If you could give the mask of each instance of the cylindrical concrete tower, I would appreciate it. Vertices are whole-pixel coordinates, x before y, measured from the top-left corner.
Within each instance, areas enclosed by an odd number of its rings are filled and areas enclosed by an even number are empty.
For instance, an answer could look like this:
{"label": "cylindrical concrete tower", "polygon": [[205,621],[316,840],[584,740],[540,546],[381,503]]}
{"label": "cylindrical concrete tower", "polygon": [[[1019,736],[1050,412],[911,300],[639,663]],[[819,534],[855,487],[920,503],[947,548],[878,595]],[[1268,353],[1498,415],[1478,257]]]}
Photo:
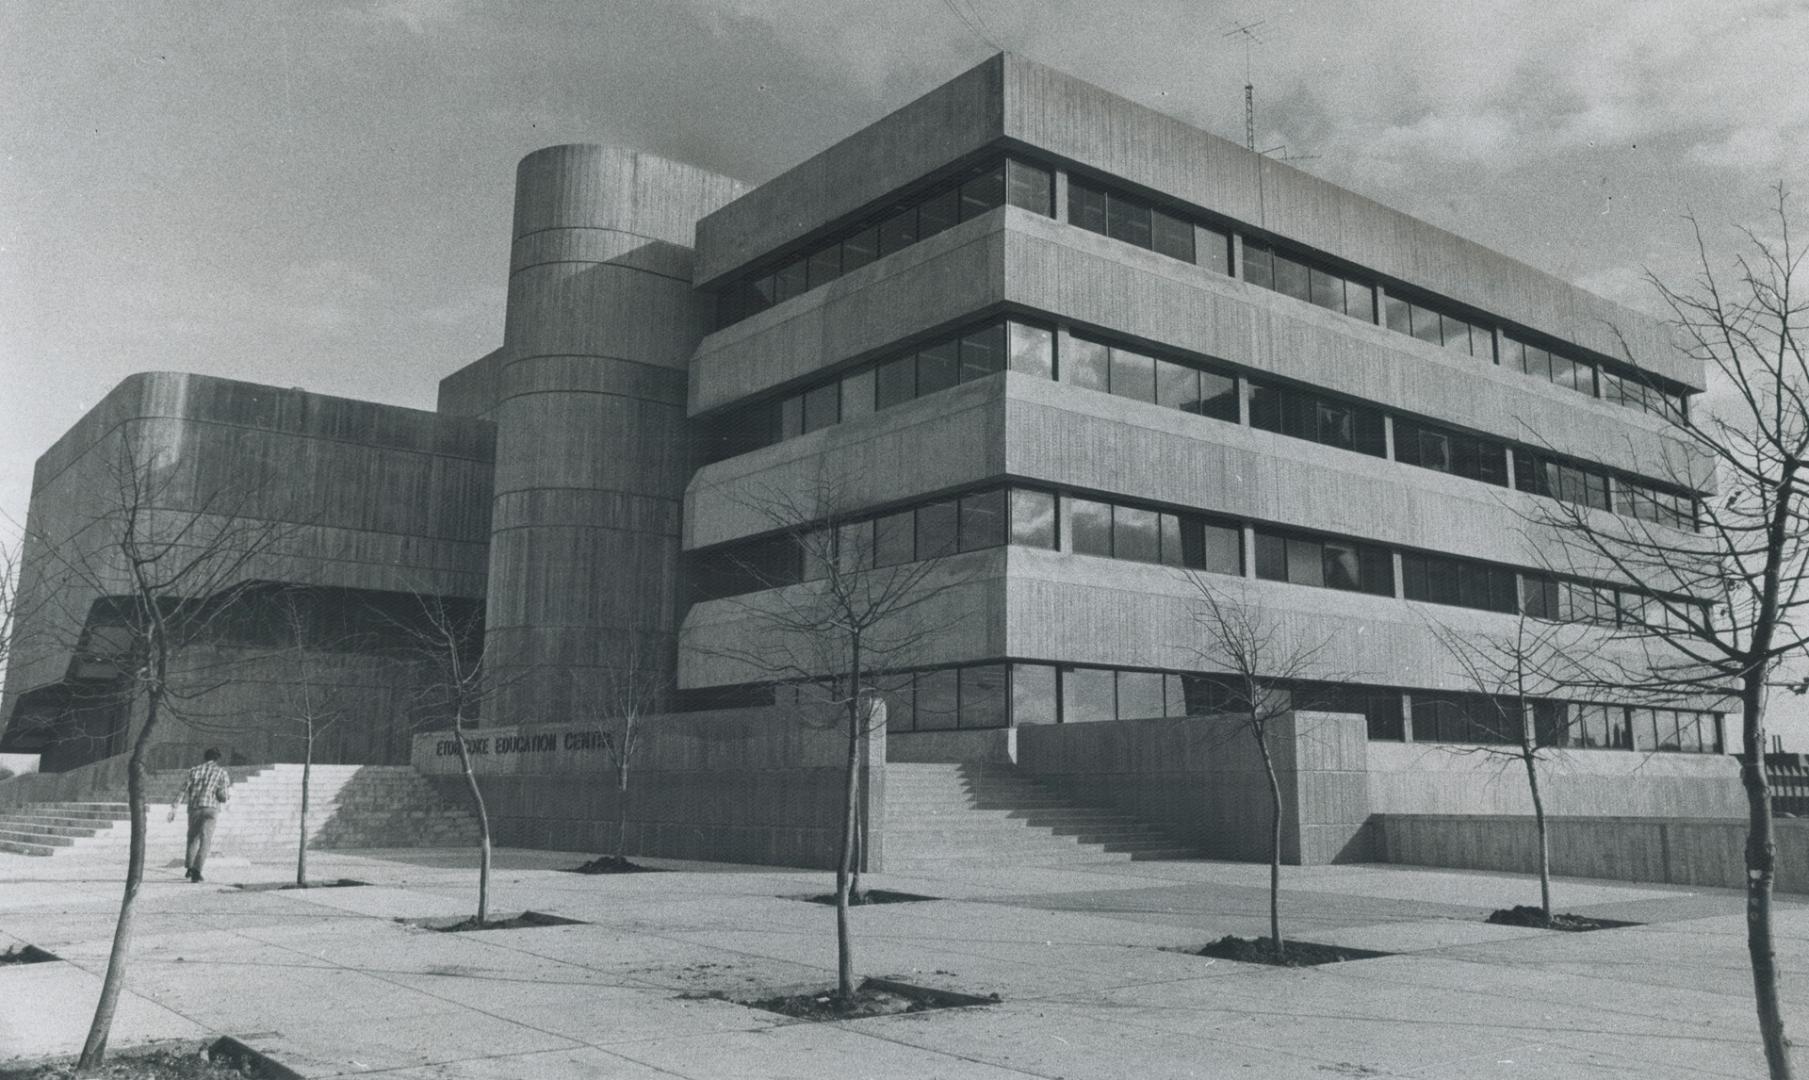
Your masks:
{"label": "cylindrical concrete tower", "polygon": [[582,716],[604,691],[606,671],[633,663],[670,674],[674,664],[681,506],[687,476],[686,413],[688,360],[708,326],[708,304],[691,286],[694,224],[743,190],[739,182],[650,155],[595,145],[562,145],[531,153],[518,166],[511,270],[496,419],[498,431],[486,622],[491,670],[500,691],[486,718],[489,723],[556,721]]}

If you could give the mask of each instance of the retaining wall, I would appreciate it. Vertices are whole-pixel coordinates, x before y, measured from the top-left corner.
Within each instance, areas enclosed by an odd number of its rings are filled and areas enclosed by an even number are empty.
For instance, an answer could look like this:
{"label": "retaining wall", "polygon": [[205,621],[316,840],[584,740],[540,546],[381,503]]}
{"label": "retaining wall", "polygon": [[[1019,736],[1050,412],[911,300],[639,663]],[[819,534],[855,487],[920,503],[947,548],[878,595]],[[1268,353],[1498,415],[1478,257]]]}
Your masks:
{"label": "retaining wall", "polygon": [[[1190,718],[1025,726],[1018,729],[1018,764],[1022,769],[1082,802],[1115,807],[1165,828],[1209,857],[1268,861],[1271,802],[1257,745],[1242,721]],[[1369,815],[1364,770],[1365,722],[1359,715],[1303,712],[1272,721],[1270,735],[1282,799],[1282,860],[1293,865],[1364,860],[1373,858],[1366,821]]]}
{"label": "retaining wall", "polygon": [[[664,715],[640,721],[626,802],[628,854],[827,869],[835,865],[840,838],[846,742],[828,716],[805,716],[795,709],[768,708]],[[607,722],[485,727],[466,732],[496,845],[550,850],[613,852],[615,825],[621,807],[609,745],[620,733]],[[867,742],[857,812],[865,827],[864,869],[877,870],[883,864],[884,733],[878,732]],[[468,798],[451,734],[437,731],[415,738],[414,765],[460,806]]]}

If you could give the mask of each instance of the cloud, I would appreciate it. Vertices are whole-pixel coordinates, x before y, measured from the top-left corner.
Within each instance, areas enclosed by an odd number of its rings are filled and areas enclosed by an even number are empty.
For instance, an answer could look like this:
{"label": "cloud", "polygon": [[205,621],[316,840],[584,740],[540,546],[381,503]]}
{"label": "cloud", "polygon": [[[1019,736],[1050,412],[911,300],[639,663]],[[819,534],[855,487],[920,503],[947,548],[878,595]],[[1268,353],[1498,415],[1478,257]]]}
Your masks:
{"label": "cloud", "polygon": [[417,36],[424,35],[435,26],[454,24],[464,21],[472,12],[472,0],[370,0],[363,4],[341,7],[333,10],[334,17],[362,23],[400,25]]}

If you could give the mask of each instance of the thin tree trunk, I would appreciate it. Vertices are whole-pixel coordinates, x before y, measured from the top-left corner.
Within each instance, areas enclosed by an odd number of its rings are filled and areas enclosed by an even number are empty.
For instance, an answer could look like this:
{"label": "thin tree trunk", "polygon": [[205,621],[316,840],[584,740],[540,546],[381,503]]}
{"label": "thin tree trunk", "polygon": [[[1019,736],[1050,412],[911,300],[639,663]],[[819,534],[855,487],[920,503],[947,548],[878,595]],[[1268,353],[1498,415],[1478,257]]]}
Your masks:
{"label": "thin tree trunk", "polygon": [[311,768],[314,743],[313,721],[309,719],[307,728],[304,751],[304,770],[302,775],[296,880],[297,887],[305,887],[307,883],[308,817],[310,798]]}
{"label": "thin tree trunk", "polygon": [[1521,755],[1526,771],[1535,818],[1538,850],[1541,908],[1548,925],[1553,917],[1551,895],[1549,837],[1541,790],[1539,782],[1534,747],[1523,742]]}
{"label": "thin tree trunk", "polygon": [[1272,947],[1278,959],[1285,957],[1285,943],[1281,933],[1279,915],[1280,864],[1282,841],[1282,801],[1272,757],[1266,738],[1266,724],[1256,724],[1254,729],[1264,765],[1271,806],[1270,853],[1270,920]]}
{"label": "thin tree trunk", "polygon": [[1748,839],[1745,847],[1748,944],[1758,1018],[1771,1080],[1787,1080],[1794,1075],[1788,1040],[1781,1011],[1772,922],[1772,896],[1775,874],[1775,843],[1769,785],[1763,754],[1763,718],[1766,692],[1764,667],[1751,668],[1743,677],[1742,700],[1743,746],[1740,771],[1749,809]]}
{"label": "thin tree trunk", "polygon": [[491,863],[491,834],[485,805],[478,782],[475,777],[465,738],[462,731],[462,718],[455,718],[454,739],[459,755],[462,770],[478,819],[480,830],[480,856],[477,922],[480,927],[487,922]]}
{"label": "thin tree trunk", "polygon": [[866,826],[865,816],[858,813],[861,790],[858,771],[855,780],[855,794],[854,801],[857,808],[854,832],[854,849],[851,856],[850,899],[852,904],[864,903],[862,881],[862,865],[865,856]]}
{"label": "thin tree trunk", "polygon": [[[836,923],[838,958],[838,996],[847,1004],[854,999],[853,953],[849,921],[850,889],[856,827],[860,745],[859,701],[852,694],[849,701],[847,755],[844,783],[844,808],[836,882]],[[858,638],[853,642],[851,680],[853,686],[860,686],[860,646]]]}
{"label": "thin tree trunk", "polygon": [[77,1066],[79,1073],[98,1068],[104,1061],[111,1029],[125,977],[134,928],[135,902],[143,879],[147,841],[147,771],[145,765],[145,752],[158,719],[161,693],[155,690],[148,695],[146,720],[134,744],[128,766],[129,838],[129,856],[124,891],[100,996]]}
{"label": "thin tree trunk", "polygon": [[627,750],[626,741],[621,752],[622,756],[617,765],[618,793],[618,801],[614,858],[619,868],[626,864],[626,823],[628,815],[627,797],[629,788]]}

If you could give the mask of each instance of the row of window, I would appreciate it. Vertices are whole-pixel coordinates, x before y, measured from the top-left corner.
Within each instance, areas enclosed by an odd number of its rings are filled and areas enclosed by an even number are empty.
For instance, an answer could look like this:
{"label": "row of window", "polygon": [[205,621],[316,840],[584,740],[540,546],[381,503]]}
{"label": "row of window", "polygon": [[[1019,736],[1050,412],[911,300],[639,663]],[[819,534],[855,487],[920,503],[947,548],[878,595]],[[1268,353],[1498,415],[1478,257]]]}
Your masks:
{"label": "row of window", "polygon": [[703,436],[707,461],[719,461],[848,420],[853,420],[964,383],[1008,369],[1044,378],[1054,377],[1054,332],[1046,327],[1016,321],[994,320],[933,341],[917,349],[860,366],[788,396],[734,409],[714,420]]}
{"label": "row of window", "polygon": [[1057,543],[1057,505],[1054,493],[1034,488],[993,487],[847,522],[830,529],[812,529],[799,534],[781,534],[725,546],[699,555],[693,561],[693,600],[698,602],[771,589],[829,576],[831,565],[844,572],[874,569],[1011,544],[1055,550]]}
{"label": "row of window", "polygon": [[722,328],[823,284],[965,221],[1007,204],[1053,217],[1053,175],[1048,169],[1013,158],[997,159],[908,199],[780,264],[730,282],[718,296],[717,329]]}
{"label": "row of window", "polygon": [[1072,334],[1070,354],[1062,358],[1063,377],[1075,385],[1233,423],[1239,422],[1239,407],[1236,375],[1226,370],[1151,355],[1140,351]]}
{"label": "row of window", "polygon": [[1187,220],[1157,208],[1145,199],[1070,175],[1069,188],[1069,224],[1227,275],[1231,269],[1231,240],[1227,232]]}
{"label": "row of window", "polygon": [[[1000,486],[951,496],[826,528],[754,539],[699,554],[694,561],[694,601],[718,599],[826,577],[833,566],[849,573],[1011,544],[1062,551],[1060,517],[1066,517],[1067,550],[1076,554],[1150,563],[1243,577],[1242,523],[1198,513],[1055,494],[1044,489]],[[1671,597],[1667,603],[1652,595],[1600,583],[1558,578],[1458,556],[1402,551],[1400,594],[1405,599],[1551,620],[1643,629],[1687,630],[1686,612],[1699,623],[1705,617],[1698,602]],[[1393,549],[1347,538],[1256,526],[1252,528],[1256,579],[1396,597]]]}
{"label": "row of window", "polygon": [[[885,701],[888,733],[988,729],[1044,723],[1075,723],[1233,715],[1250,711],[1237,681],[1225,675],[1015,662],[973,664],[872,676],[872,683]],[[1300,708],[1365,714],[1371,739],[1490,745],[1518,745],[1529,713],[1538,746],[1716,754],[1724,749],[1718,713],[1532,698],[1525,709],[1518,700],[1471,693],[1408,693],[1388,687],[1304,683],[1290,684]],[[822,700],[825,691],[813,685],[775,687],[778,704]],[[1411,715],[1411,734],[1402,720]]]}
{"label": "row of window", "polygon": [[[1686,416],[1686,395],[1656,386],[1650,377],[1633,371],[1619,373],[1597,363],[1503,334],[1499,358],[1493,328],[1430,298],[1399,296],[1384,290],[1380,323],[1395,331],[1456,352],[1501,365],[1609,402],[1676,418]],[[1070,178],[1070,223],[1182,260],[1226,272],[1223,253],[1228,250],[1229,233],[1183,216],[1152,208],[1148,201],[1104,184]],[[1243,247],[1243,280],[1370,323],[1378,322],[1375,282],[1333,268],[1327,262],[1288,246],[1246,238]],[[1195,231],[1214,240],[1195,250]]]}
{"label": "row of window", "polygon": [[[1718,713],[1607,704],[1534,699],[1530,704],[1534,738],[1538,746],[1720,754],[1723,746]],[[1411,695],[1412,741],[1517,746],[1522,739],[1525,714],[1516,699],[1443,692]]]}

